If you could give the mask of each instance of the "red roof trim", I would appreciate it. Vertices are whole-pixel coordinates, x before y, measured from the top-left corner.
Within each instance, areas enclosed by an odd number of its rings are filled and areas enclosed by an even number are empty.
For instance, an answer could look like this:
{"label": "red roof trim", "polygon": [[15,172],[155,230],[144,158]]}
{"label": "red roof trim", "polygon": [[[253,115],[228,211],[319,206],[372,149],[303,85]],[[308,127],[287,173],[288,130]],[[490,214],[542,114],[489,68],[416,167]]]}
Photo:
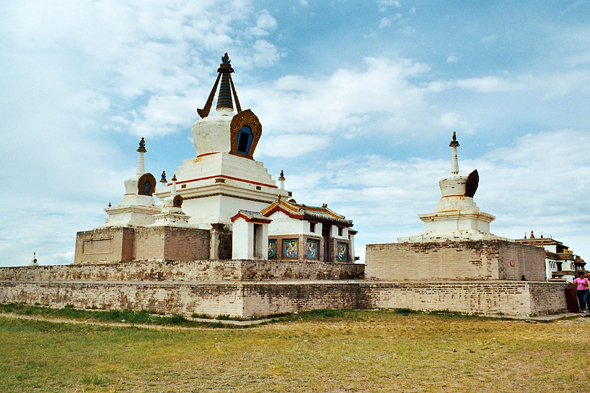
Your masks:
{"label": "red roof trim", "polygon": [[220,152],[208,152],[210,153],[205,153],[197,156],[197,158],[204,157],[210,155],[217,154]]}
{"label": "red roof trim", "polygon": [[269,224],[271,220],[265,220],[257,219],[255,218],[251,219],[247,217],[243,214],[241,213],[239,213],[234,216],[231,219],[232,224],[234,222],[239,218],[241,217],[242,218],[246,221],[249,222],[263,224]]}
{"label": "red roof trim", "polygon": [[177,182],[177,184],[181,184],[198,181],[211,179],[218,178],[222,178],[239,181],[248,183],[256,185],[264,186],[272,188],[279,188],[275,185],[265,184],[263,183],[247,180],[225,175],[213,175],[215,176],[211,176],[200,178],[185,180]]}
{"label": "red roof trim", "polygon": [[284,213],[289,217],[301,220],[304,218],[303,214],[299,215],[297,215],[285,209],[281,206],[277,204],[277,205],[273,207],[273,208],[266,212],[264,214],[265,217],[268,217],[277,211],[280,211]]}

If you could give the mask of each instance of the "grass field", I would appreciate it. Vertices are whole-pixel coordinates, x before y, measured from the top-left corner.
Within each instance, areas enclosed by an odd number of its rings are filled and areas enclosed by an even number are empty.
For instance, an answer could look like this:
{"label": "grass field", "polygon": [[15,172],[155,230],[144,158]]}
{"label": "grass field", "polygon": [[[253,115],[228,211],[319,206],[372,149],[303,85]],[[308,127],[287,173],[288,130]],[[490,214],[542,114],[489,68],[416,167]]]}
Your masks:
{"label": "grass field", "polygon": [[[261,326],[239,329],[199,327],[189,330],[159,330],[125,326],[117,327],[86,324],[52,323],[41,321],[16,319],[0,314],[0,392],[327,392],[467,392],[590,392],[590,354],[589,350],[590,318],[581,318],[543,323],[470,317],[448,314],[407,313],[397,311],[329,311],[302,314]],[[42,311],[20,311],[26,314],[43,314]],[[71,318],[93,320],[80,315]]]}

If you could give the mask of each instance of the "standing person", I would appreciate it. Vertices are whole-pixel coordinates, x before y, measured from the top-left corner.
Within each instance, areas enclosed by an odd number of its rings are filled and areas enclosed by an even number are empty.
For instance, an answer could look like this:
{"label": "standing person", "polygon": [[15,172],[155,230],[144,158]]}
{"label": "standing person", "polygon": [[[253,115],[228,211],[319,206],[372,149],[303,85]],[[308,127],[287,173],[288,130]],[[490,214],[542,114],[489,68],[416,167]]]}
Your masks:
{"label": "standing person", "polygon": [[589,283],[588,279],[584,277],[585,273],[580,271],[579,277],[572,282],[572,285],[576,286],[577,290],[577,296],[579,301],[580,307],[585,316],[587,316],[586,307]]}

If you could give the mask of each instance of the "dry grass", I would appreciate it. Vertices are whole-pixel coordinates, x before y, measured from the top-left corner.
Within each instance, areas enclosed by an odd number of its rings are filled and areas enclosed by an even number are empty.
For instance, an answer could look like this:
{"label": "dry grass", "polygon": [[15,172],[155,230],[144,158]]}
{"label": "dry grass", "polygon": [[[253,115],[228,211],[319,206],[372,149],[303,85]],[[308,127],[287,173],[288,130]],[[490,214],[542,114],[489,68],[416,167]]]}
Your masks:
{"label": "dry grass", "polygon": [[567,392],[590,391],[590,359],[586,348],[590,331],[590,318],[541,323],[423,314],[408,314],[380,311],[348,311],[329,318],[321,314],[296,320],[246,329],[149,330],[129,327],[59,324],[11,319],[0,316],[0,383],[3,392],[233,392],[449,392],[456,391],[499,392]]}

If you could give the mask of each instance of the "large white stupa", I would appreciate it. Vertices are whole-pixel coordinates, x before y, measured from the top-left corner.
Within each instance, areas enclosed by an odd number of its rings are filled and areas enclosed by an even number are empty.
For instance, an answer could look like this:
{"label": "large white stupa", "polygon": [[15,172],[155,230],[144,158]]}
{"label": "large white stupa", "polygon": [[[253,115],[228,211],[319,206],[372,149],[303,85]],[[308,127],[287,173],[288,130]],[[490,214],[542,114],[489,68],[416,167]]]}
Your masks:
{"label": "large white stupa", "polygon": [[[231,76],[234,71],[227,53],[222,59],[217,78],[204,108],[197,111],[201,118],[194,123],[191,130],[197,154],[196,158],[185,160],[176,173],[177,183],[177,194],[183,198],[183,211],[190,217],[189,222],[192,226],[209,230],[212,224],[224,224],[231,225],[231,218],[241,209],[252,211],[260,211],[277,200],[279,196],[290,197],[291,193],[278,187],[272,177],[260,162],[252,158],[262,133],[262,127],[258,118],[250,109],[242,110]],[[161,199],[168,197],[172,191],[172,183],[157,189],[155,195]],[[210,114],[211,107],[219,85],[219,90],[215,114]]]}
{"label": "large white stupa", "polygon": [[[258,118],[250,109],[242,110],[231,76],[234,71],[226,52],[218,69],[218,75],[204,108],[196,110],[201,118],[194,123],[191,130],[197,154],[195,158],[184,160],[169,183],[163,172],[160,187],[156,188],[156,181],[153,175],[145,172],[144,155],[146,151],[144,138],[140,142],[138,164],[136,174],[125,182],[126,192],[118,206],[105,208],[108,215],[104,224],[94,230],[79,232],[77,236],[75,262],[80,264],[89,263],[143,260],[252,259],[276,259],[354,263],[354,234],[351,221],[324,206],[316,207],[298,204],[291,198],[292,193],[284,189],[285,176],[281,170],[278,185],[261,162],[254,160],[253,156],[262,133],[262,126]],[[216,111],[210,115],[212,104],[218,91]],[[161,200],[156,204],[153,195]]]}
{"label": "large white stupa", "polygon": [[417,235],[406,237],[398,238],[398,242],[418,242],[478,240],[507,239],[496,236],[490,233],[490,223],[495,219],[494,215],[480,211],[473,198],[478,187],[479,177],[477,169],[470,173],[467,177],[459,175],[459,169],[457,153],[458,142],[454,131],[450,145],[452,149],[451,176],[440,179],[439,184],[442,195],[436,208],[433,213],[421,214],[417,216],[424,222],[424,231]]}

